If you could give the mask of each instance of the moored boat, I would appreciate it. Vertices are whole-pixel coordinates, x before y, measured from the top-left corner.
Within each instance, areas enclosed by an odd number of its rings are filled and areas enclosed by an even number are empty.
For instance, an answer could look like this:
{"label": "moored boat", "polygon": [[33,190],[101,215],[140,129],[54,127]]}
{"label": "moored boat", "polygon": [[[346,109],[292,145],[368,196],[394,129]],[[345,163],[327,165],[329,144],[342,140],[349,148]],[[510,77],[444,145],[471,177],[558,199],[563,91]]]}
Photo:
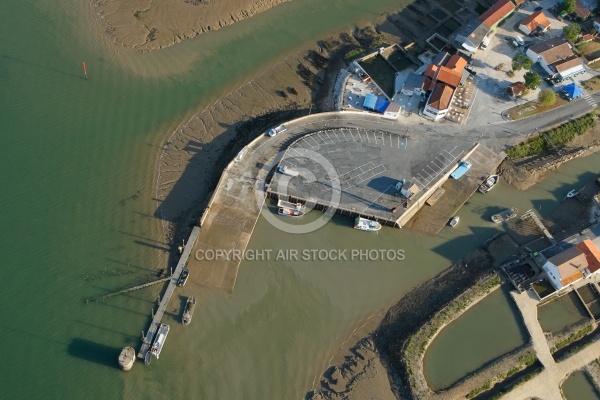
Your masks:
{"label": "moored boat", "polygon": [[177,286],[184,286],[187,281],[189,274],[190,273],[189,268],[185,268],[181,273],[177,281]]}
{"label": "moored boat", "polygon": [[574,190],[569,191],[566,196],[566,198],[571,198],[575,197],[578,193],[578,190],[576,189],[572,189]]}
{"label": "moored boat", "polygon": [[183,314],[182,321],[183,324],[188,325],[191,321],[195,307],[196,301],[194,296],[190,296],[187,300],[185,309]]}
{"label": "moored boat", "polygon": [[130,346],[125,346],[122,350],[119,356],[118,361],[119,366],[121,370],[126,371],[130,371],[135,361],[135,350]]}
{"label": "moored boat", "polygon": [[478,192],[484,193],[484,194],[491,190],[499,181],[500,177],[499,175],[489,175],[485,180],[480,186],[478,190],[480,191]]}
{"label": "moored boat", "polygon": [[455,227],[459,222],[460,221],[460,217],[458,216],[454,216],[449,222],[449,226],[451,227]]}
{"label": "moored boat", "polygon": [[278,207],[278,214],[283,216],[296,217],[302,217],[305,213],[305,206],[300,203],[296,203],[296,204],[281,200],[279,200],[277,205]]}
{"label": "moored boat", "polygon": [[499,213],[495,214],[491,217],[492,221],[496,223],[500,223],[504,221],[507,221],[517,216],[518,214],[518,208],[514,207],[509,209],[508,209]]}
{"label": "moored boat", "polygon": [[373,232],[378,231],[381,229],[381,225],[379,222],[370,220],[365,218],[358,217],[355,219],[355,223],[354,228],[360,230]]}
{"label": "moored boat", "polygon": [[170,326],[166,324],[161,324],[157,333],[156,332],[156,337],[149,352],[153,356],[154,356],[158,359],[165,342],[170,329]]}

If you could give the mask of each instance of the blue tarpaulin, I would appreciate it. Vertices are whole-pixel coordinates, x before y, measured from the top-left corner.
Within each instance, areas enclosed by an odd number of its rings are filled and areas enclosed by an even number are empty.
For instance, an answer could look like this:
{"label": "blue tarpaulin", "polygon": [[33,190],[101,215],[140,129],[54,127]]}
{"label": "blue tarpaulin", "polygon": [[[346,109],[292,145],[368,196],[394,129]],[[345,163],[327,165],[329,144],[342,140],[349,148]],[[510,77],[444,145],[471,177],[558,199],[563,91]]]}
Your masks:
{"label": "blue tarpaulin", "polygon": [[377,98],[376,104],[374,109],[375,111],[380,113],[384,113],[390,102],[381,98]]}
{"label": "blue tarpaulin", "polygon": [[572,99],[575,99],[579,97],[583,96],[584,92],[576,83],[572,83],[563,87],[563,90],[568,97]]}
{"label": "blue tarpaulin", "polygon": [[377,96],[376,96],[372,94],[367,94],[365,97],[363,104],[363,107],[367,109],[374,110],[375,110],[376,104],[378,99]]}

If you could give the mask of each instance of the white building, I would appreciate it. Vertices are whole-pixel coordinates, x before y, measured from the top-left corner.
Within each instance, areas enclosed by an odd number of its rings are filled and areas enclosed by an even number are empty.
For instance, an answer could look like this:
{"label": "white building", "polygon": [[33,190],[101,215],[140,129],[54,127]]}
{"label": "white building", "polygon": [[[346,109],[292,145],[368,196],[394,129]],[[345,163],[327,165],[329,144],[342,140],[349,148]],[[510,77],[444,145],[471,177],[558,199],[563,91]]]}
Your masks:
{"label": "white building", "polygon": [[398,103],[391,102],[385,110],[383,116],[383,117],[387,119],[391,119],[395,120],[398,119],[400,113],[401,107]]}
{"label": "white building", "polygon": [[542,67],[550,76],[560,75],[563,79],[568,77],[586,71],[580,58],[574,55],[570,44],[564,38],[554,38],[530,47],[525,54],[531,59],[533,63],[539,62]]}

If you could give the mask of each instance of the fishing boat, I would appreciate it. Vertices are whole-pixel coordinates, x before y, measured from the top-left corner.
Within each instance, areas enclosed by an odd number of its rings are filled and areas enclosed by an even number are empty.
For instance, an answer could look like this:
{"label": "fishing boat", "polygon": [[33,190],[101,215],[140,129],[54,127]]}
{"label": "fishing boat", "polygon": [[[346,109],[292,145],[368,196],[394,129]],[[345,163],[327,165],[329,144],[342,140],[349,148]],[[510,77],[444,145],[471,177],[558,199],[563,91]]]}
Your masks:
{"label": "fishing boat", "polygon": [[480,186],[478,190],[482,193],[484,194],[491,190],[499,181],[501,176],[497,175],[489,175],[485,180]]}
{"label": "fishing boat", "polygon": [[382,228],[380,223],[376,221],[372,221],[368,219],[358,217],[355,219],[355,223],[354,228],[360,230],[374,232],[378,231]]}
{"label": "fishing boat", "polygon": [[156,339],[155,339],[149,352],[147,352],[158,359],[165,342],[170,329],[170,326],[166,324],[161,324],[158,331],[156,335]]}
{"label": "fishing boat", "polygon": [[187,300],[185,309],[183,314],[182,321],[183,324],[188,325],[191,321],[193,314],[196,302],[195,298],[196,297],[192,296],[187,299]]}
{"label": "fishing boat", "polygon": [[454,216],[449,222],[449,226],[451,227],[455,227],[459,222],[460,221],[460,217],[458,216]]}
{"label": "fishing boat", "polygon": [[570,191],[569,191],[566,196],[566,198],[571,198],[575,197],[578,193],[578,190],[574,189]]}
{"label": "fishing boat", "polygon": [[500,223],[506,221],[515,217],[518,215],[518,208],[514,207],[509,209],[508,209],[499,213],[495,214],[491,217],[492,221],[496,223]]}
{"label": "fishing boat", "polygon": [[300,203],[296,203],[296,204],[281,200],[278,200],[278,214],[283,216],[296,217],[300,217],[305,215],[305,206]]}
{"label": "fishing boat", "polygon": [[189,274],[190,273],[189,268],[185,268],[180,275],[177,281],[177,286],[181,286],[180,287],[184,286],[187,281]]}

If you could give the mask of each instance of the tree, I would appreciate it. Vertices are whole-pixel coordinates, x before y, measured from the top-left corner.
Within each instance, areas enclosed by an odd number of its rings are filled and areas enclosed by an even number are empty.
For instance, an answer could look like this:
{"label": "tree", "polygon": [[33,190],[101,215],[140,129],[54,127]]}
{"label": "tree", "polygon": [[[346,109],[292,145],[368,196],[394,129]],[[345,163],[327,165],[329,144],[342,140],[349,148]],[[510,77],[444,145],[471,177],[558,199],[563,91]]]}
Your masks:
{"label": "tree", "polygon": [[563,36],[569,40],[574,43],[581,32],[581,28],[579,24],[575,23],[571,23],[573,24],[563,27]]}
{"label": "tree", "polygon": [[532,65],[532,62],[530,58],[523,54],[518,53],[514,56],[512,60],[512,68],[515,72],[521,69],[530,69]]}
{"label": "tree", "polygon": [[549,89],[543,89],[539,94],[538,99],[539,103],[543,105],[544,106],[550,106],[556,103],[556,94],[553,90]]}
{"label": "tree", "polygon": [[566,15],[571,13],[574,12],[576,5],[576,0],[564,0],[559,4],[558,9],[558,14],[561,15]]}
{"label": "tree", "polygon": [[535,89],[539,87],[542,81],[542,80],[539,74],[533,71],[528,71],[524,76],[525,83],[525,87],[529,89]]}

